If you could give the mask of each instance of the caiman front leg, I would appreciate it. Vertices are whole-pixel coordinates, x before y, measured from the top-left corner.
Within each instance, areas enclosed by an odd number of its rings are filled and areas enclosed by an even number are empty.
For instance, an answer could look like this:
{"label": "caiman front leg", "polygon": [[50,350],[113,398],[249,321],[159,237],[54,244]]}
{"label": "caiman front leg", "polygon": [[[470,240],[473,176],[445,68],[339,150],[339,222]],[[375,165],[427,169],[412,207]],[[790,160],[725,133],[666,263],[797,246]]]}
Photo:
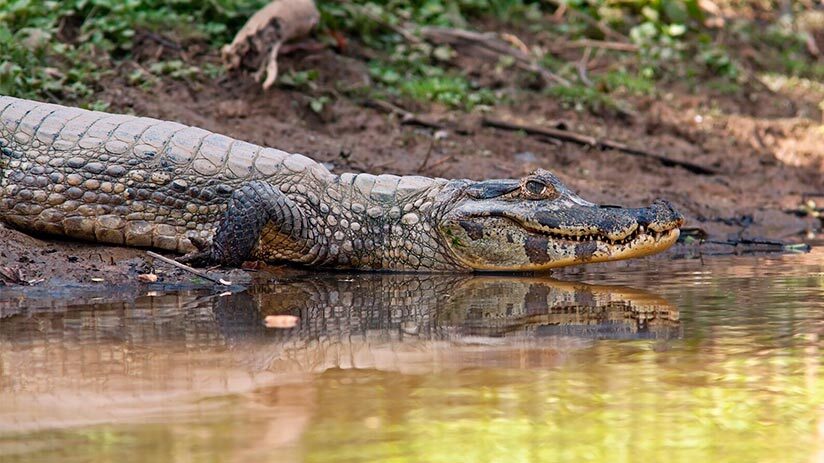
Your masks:
{"label": "caiman front leg", "polygon": [[[218,225],[211,246],[207,246],[200,252],[181,259],[191,263],[205,263],[229,266],[238,266],[247,260],[258,258],[270,261],[310,262],[312,258],[312,250],[316,250],[317,246],[305,215],[298,205],[274,186],[264,181],[254,181],[245,184],[232,194],[225,215]],[[260,246],[261,241],[265,241],[266,247]]]}

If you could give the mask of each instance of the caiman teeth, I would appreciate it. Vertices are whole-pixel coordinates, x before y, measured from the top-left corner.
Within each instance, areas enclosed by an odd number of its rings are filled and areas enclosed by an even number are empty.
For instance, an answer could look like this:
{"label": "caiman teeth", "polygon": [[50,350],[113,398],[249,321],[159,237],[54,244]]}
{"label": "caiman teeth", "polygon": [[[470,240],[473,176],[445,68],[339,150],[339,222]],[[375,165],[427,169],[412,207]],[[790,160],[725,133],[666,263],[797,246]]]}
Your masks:
{"label": "caiman teeth", "polygon": [[612,245],[625,245],[643,236],[648,236],[657,241],[661,237],[669,232],[669,230],[661,232],[656,231],[642,225],[640,225],[632,232],[620,239],[616,240],[610,238],[600,233],[594,234],[575,235],[562,233],[544,226],[536,224],[527,224],[526,227],[534,231],[556,239],[580,242],[596,241]]}

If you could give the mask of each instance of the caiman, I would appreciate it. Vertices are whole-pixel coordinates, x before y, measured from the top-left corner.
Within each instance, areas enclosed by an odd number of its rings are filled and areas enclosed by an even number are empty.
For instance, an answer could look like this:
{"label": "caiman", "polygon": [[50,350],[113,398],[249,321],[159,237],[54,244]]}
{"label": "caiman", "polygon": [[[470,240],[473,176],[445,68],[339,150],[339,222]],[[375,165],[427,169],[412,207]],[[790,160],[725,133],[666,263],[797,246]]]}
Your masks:
{"label": "caiman", "polygon": [[237,266],[246,260],[293,263],[305,266],[373,270],[440,271],[525,271],[646,256],[666,249],[676,241],[683,218],[667,201],[657,200],[644,209],[592,204],[579,197],[547,170],[537,170],[521,179],[473,180],[345,173],[338,176],[306,156],[255,145],[186,125],[142,117],[111,114],[0,96],[0,220],[29,233],[63,236],[91,241],[188,253],[202,263]]}

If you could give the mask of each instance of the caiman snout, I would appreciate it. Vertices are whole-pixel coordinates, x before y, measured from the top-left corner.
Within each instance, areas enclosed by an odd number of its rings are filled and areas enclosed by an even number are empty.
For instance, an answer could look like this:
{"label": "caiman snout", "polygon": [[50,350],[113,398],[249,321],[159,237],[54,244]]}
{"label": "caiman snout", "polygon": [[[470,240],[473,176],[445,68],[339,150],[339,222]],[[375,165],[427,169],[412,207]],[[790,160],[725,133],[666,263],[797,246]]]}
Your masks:
{"label": "caiman snout", "polygon": [[641,208],[624,208],[616,206],[598,206],[603,215],[601,219],[596,221],[602,234],[612,241],[621,241],[645,233],[663,233],[679,227],[683,224],[684,218],[667,200],[657,199],[649,207]]}
{"label": "caiman snout", "polygon": [[650,207],[630,210],[639,225],[659,233],[671,230],[679,227],[683,225],[684,219],[683,215],[676,211],[670,202],[663,199],[655,199]]}
{"label": "caiman snout", "polygon": [[[621,241],[640,233],[662,233],[679,227],[683,222],[683,216],[675,210],[670,203],[662,199],[657,199],[650,206],[642,208],[627,208],[610,205],[573,206],[560,210],[539,210],[534,213],[534,226],[541,231],[572,238],[591,237],[615,241]],[[520,220],[525,226],[530,227],[528,215],[524,214]]]}

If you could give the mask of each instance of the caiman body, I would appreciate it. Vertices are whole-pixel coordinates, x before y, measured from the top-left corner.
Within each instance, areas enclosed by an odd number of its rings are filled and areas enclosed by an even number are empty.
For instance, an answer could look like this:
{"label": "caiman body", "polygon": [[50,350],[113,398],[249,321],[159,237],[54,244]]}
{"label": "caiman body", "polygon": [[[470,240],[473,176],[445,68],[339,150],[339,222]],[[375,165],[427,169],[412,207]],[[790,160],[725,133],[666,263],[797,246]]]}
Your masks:
{"label": "caiman body", "polygon": [[568,265],[639,257],[664,250],[676,241],[683,218],[666,201],[655,201],[650,207],[636,209],[594,205],[573,194],[550,172],[539,170],[522,179],[477,181],[389,175],[335,174],[305,156],[262,147],[181,124],[140,117],[104,113],[0,96],[0,220],[22,230],[99,242],[189,253],[197,251],[204,262],[234,266],[251,259],[324,267],[376,270],[456,271],[488,270],[505,271],[538,270]]}

